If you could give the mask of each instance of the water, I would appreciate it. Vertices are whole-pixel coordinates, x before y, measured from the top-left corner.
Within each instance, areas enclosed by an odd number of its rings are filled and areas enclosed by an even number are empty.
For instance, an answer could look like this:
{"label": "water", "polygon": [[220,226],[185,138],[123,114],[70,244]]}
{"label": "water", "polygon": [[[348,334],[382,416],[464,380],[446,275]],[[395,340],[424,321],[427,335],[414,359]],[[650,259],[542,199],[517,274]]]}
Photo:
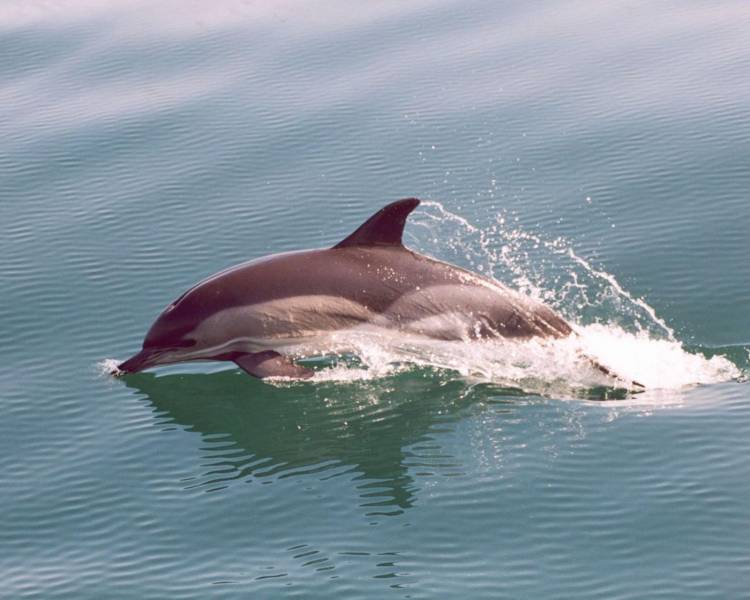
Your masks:
{"label": "water", "polygon": [[[0,8],[0,317],[4,339],[0,377],[0,597],[522,598],[743,598],[750,587],[750,467],[750,352],[748,243],[750,110],[750,10],[742,3],[507,2],[331,3],[91,3],[73,0],[60,3],[5,2]],[[383,204],[406,195],[426,199],[406,229],[407,244],[418,250],[494,276],[549,303],[578,325],[577,347],[434,347],[407,360],[395,345],[362,342],[361,356],[312,361],[318,373],[311,383],[262,383],[223,363],[178,366],[117,381],[102,372],[101,364],[133,353],[154,316],[192,283],[226,266],[275,251],[332,245]],[[606,391],[575,357],[581,348],[649,386],[643,394]]]}

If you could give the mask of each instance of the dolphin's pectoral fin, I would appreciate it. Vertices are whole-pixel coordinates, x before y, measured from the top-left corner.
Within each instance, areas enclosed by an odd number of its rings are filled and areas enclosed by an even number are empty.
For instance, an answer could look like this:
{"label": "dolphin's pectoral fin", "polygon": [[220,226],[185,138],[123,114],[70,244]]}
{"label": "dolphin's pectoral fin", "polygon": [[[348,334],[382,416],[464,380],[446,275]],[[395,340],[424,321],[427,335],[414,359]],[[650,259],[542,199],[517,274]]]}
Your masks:
{"label": "dolphin's pectoral fin", "polygon": [[314,371],[308,368],[300,366],[295,364],[288,358],[275,351],[269,350],[256,353],[248,354],[242,354],[232,359],[237,365],[249,374],[257,378],[276,377],[284,377],[304,379],[312,377]]}

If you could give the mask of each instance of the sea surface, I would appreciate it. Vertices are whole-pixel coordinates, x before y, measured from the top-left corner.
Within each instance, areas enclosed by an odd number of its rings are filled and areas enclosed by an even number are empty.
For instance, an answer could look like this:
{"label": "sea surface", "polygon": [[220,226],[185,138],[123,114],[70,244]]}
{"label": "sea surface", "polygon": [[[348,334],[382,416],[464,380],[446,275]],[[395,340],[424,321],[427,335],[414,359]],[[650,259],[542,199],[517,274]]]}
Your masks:
{"label": "sea surface", "polygon": [[[750,598],[750,5],[746,1],[320,2],[4,0],[0,13],[0,598],[576,598]],[[417,358],[396,352],[397,339],[369,340],[352,356],[312,358],[315,378],[306,382],[260,382],[229,363],[194,363],[116,379],[108,367],[134,353],[157,313],[195,282],[227,266],[274,252],[335,245],[382,205],[408,195],[424,199],[407,226],[405,241],[413,249],[489,275],[554,307],[576,325],[575,344],[437,344]],[[641,393],[600,381],[579,359],[581,351],[647,388]]]}

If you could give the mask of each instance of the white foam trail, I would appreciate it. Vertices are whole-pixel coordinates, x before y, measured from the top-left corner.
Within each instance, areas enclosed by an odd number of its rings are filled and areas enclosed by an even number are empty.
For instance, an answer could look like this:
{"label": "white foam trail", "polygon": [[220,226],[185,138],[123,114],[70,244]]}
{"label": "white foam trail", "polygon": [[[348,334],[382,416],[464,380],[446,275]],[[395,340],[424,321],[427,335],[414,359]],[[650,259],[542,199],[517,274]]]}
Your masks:
{"label": "white foam trail", "polygon": [[[630,382],[637,381],[650,390],[676,390],[692,385],[722,382],[738,378],[741,373],[733,363],[720,355],[709,358],[688,351],[677,341],[652,338],[647,332],[632,333],[615,326],[594,324],[576,327],[576,334],[560,340],[536,339],[521,341],[503,340],[448,342],[415,337],[408,338],[396,332],[382,331],[377,334],[348,333],[339,335],[335,342],[337,347],[345,346],[360,358],[365,368],[332,367],[318,371],[314,379],[318,381],[348,381],[379,378],[393,374],[408,364],[452,370],[464,378],[520,388],[528,392],[567,397],[580,396],[580,392],[599,386],[633,388]],[[605,375],[594,366],[592,359],[618,375],[619,379]]]}
{"label": "white foam trail", "polygon": [[676,389],[692,385],[717,383],[736,379],[741,376],[741,371],[727,358],[720,356],[707,357],[689,352],[676,340],[655,339],[645,332],[631,333],[615,326],[599,324],[594,324],[577,328],[582,351],[596,359],[622,377],[640,382],[649,390]]}

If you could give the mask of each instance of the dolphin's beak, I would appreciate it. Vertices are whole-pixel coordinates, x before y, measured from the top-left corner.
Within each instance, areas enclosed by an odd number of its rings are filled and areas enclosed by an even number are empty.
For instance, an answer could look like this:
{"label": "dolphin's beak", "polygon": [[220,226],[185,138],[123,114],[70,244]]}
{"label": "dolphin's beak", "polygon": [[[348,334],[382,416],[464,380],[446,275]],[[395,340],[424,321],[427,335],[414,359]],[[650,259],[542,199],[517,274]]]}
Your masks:
{"label": "dolphin's beak", "polygon": [[118,369],[122,374],[131,373],[135,373],[156,365],[158,362],[158,358],[161,352],[150,349],[143,349],[119,365]]}

